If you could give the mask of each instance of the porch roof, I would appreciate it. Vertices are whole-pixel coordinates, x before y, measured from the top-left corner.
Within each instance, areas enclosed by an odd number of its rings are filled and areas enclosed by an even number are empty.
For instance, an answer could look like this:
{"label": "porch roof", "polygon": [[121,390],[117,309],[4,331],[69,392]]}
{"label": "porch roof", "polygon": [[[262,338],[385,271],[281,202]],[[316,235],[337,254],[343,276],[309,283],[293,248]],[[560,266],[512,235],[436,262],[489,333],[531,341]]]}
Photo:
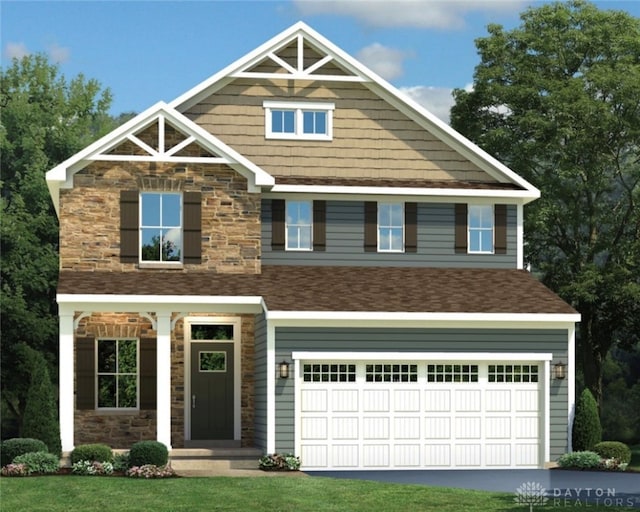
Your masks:
{"label": "porch roof", "polygon": [[263,265],[261,275],[155,270],[143,270],[122,273],[106,272],[60,271],[58,294],[89,295],[149,296],[149,302],[154,303],[152,296],[199,296],[262,297],[269,311],[379,312],[437,313],[560,314],[576,315],[575,310],[526,271],[511,269],[363,267],[354,267]]}

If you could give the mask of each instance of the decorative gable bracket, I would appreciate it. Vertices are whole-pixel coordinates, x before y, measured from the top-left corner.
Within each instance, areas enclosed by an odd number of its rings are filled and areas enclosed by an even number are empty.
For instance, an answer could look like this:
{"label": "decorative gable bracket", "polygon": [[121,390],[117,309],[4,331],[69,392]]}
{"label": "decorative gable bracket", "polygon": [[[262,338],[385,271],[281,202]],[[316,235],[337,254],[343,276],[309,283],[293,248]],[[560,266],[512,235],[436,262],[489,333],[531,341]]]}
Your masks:
{"label": "decorative gable bracket", "polygon": [[339,62],[335,56],[319,45],[318,41],[311,40],[309,35],[298,31],[275,47],[262,53],[245,63],[238,69],[229,75],[234,78],[291,79],[354,82],[366,82],[366,78],[352,69],[343,61]]}
{"label": "decorative gable bracket", "polygon": [[87,147],[48,172],[46,178],[56,211],[59,215],[59,190],[73,187],[73,175],[94,161],[133,162],[149,162],[219,164],[226,164],[248,179],[249,192],[259,192],[262,187],[272,187],[275,183],[274,178],[262,169],[180,113],[163,102],[159,102],[145,111]]}

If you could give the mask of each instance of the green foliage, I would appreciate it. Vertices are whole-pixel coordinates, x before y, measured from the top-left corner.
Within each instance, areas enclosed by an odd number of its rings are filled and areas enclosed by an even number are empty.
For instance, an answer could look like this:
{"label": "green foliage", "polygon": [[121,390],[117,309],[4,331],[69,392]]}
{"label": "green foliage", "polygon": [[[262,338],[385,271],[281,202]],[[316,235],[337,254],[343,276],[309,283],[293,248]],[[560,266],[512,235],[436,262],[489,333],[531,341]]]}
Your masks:
{"label": "green foliage", "polygon": [[168,449],[164,444],[157,441],[141,441],[133,444],[129,453],[129,463],[130,467],[150,465],[161,467],[165,466],[168,461]]}
{"label": "green foliage", "polygon": [[71,462],[74,463],[82,461],[112,462],[113,456],[111,448],[105,444],[86,444],[75,447],[71,454]]}
{"label": "green foliage", "polygon": [[614,439],[631,445],[640,442],[640,381],[638,377],[640,373],[640,346],[636,346],[635,350],[627,351],[614,348],[604,361],[603,380],[603,400],[600,408],[604,439]]}
{"label": "green foliage", "polygon": [[42,441],[37,439],[27,438],[12,438],[2,442],[0,450],[0,465],[4,466],[13,462],[16,457],[23,454],[33,452],[47,451],[47,445]]}
{"label": "green foliage", "polygon": [[61,453],[61,445],[59,425],[57,414],[57,403],[46,362],[41,353],[29,348],[32,353],[29,361],[30,381],[23,418],[22,433],[26,436],[42,440],[48,446],[48,451],[55,454],[59,457]]}
{"label": "green foliage", "polygon": [[542,197],[525,208],[526,258],[549,286],[578,310],[583,316],[578,328],[578,351],[586,385],[601,404],[602,362],[611,347],[617,344],[628,348],[639,342],[640,330],[640,134],[640,20],[624,12],[600,10],[584,0],[547,3],[530,8],[521,15],[521,26],[508,31],[499,25],[489,25],[489,35],[476,41],[481,61],[475,68],[473,91],[456,90],[451,119],[454,127],[540,189]]}
{"label": "green foliage", "polygon": [[558,460],[558,466],[565,468],[592,469],[600,468],[601,463],[601,458],[598,454],[591,451],[576,451],[562,455]]}
{"label": "green foliage", "polygon": [[23,364],[25,355],[20,345],[25,344],[43,353],[53,377],[57,381],[57,342],[58,324],[55,297],[58,272],[58,223],[45,181],[45,172],[71,156],[110,129],[112,124],[107,113],[111,99],[109,91],[101,91],[98,81],[87,80],[81,75],[69,81],[59,74],[58,67],[49,63],[44,55],[30,55],[19,60],[15,58],[11,65],[0,70],[0,152],[2,156],[0,206],[0,252],[3,258],[0,273],[0,327],[3,343],[0,356],[2,399],[17,422],[20,436],[29,380]]}
{"label": "green foliage", "polygon": [[614,441],[605,441],[598,443],[594,446],[593,451],[599,455],[604,459],[617,459],[619,462],[628,464],[631,459],[631,449],[625,443]]}
{"label": "green foliage", "polygon": [[576,404],[572,435],[572,443],[573,449],[578,451],[593,450],[594,446],[600,442],[602,438],[602,431],[596,403],[594,397],[588,389],[585,388]]}
{"label": "green foliage", "polygon": [[26,465],[28,474],[47,474],[56,473],[59,468],[59,458],[57,455],[44,451],[37,452],[29,452],[15,457],[13,463]]}
{"label": "green foliage", "polygon": [[299,470],[301,465],[300,459],[293,454],[287,453],[289,454],[279,454],[265,455],[259,459],[259,468],[266,471],[282,470],[295,471]]}
{"label": "green foliage", "polygon": [[129,453],[119,453],[114,455],[113,460],[113,467],[114,471],[120,471],[124,472],[130,467],[129,460]]}

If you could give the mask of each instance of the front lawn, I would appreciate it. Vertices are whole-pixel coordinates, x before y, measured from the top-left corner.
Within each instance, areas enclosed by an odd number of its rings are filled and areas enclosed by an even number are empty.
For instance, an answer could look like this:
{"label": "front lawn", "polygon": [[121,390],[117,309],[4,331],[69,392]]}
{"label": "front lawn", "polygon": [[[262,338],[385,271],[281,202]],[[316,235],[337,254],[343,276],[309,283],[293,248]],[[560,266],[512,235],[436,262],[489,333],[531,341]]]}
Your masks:
{"label": "front lawn", "polygon": [[[123,511],[197,511],[201,510],[252,511],[400,511],[404,512],[428,510],[447,511],[485,511],[528,510],[527,506],[514,503],[514,494],[476,491],[326,478],[298,478],[284,476],[248,478],[229,477],[146,480],[112,477],[51,476],[0,479],[1,512],[25,511],[92,511],[96,510]],[[589,507],[593,511],[612,509]],[[562,507],[564,512],[574,507]],[[574,509],[584,510],[584,505]]]}

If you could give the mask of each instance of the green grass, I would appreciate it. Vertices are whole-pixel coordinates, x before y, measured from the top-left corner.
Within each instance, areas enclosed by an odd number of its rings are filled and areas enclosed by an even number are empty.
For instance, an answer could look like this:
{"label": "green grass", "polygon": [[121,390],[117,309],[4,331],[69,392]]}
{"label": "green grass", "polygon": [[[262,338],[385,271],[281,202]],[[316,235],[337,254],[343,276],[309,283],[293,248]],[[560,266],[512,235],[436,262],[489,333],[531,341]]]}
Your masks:
{"label": "green grass", "polygon": [[[1,512],[26,511],[91,511],[95,510],[124,511],[273,511],[368,511],[477,511],[526,511],[528,506],[516,504],[512,493],[498,493],[340,479],[294,477],[280,475],[272,477],[242,478],[235,477],[199,478],[185,478],[158,480],[144,480],[115,477],[50,476],[0,479]],[[590,511],[604,511],[612,508],[588,507]],[[549,504],[539,510],[554,510]],[[575,509],[562,506],[563,511]],[[584,510],[583,504],[574,510]]]}

